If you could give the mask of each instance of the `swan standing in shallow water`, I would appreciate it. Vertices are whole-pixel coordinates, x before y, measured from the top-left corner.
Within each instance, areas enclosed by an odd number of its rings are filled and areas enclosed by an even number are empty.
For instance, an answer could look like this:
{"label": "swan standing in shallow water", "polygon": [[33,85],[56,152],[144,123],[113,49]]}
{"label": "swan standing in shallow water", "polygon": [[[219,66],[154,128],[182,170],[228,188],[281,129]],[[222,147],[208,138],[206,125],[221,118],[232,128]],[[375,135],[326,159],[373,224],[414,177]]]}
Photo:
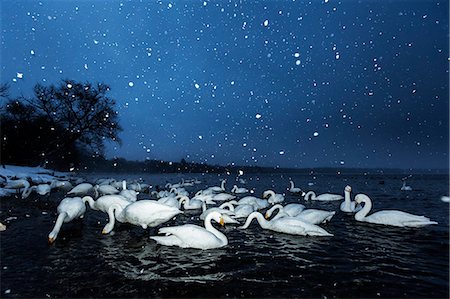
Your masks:
{"label": "swan standing in shallow water", "polygon": [[307,201],[308,201],[311,196],[311,200],[326,201],[333,201],[342,200],[344,197],[342,195],[336,194],[331,194],[327,193],[316,196],[315,192],[313,191],[308,191],[304,196],[304,200]]}
{"label": "swan standing in shallow water", "polygon": [[397,210],[389,210],[379,211],[367,216],[370,211],[372,207],[372,203],[370,198],[364,194],[359,194],[355,197],[356,203],[364,203],[364,207],[360,211],[355,214],[355,218],[357,221],[401,227],[419,227],[438,223],[424,216],[415,215],[401,211]]}
{"label": "swan standing in shallow water", "polygon": [[294,183],[291,179],[290,181],[290,187],[289,191],[292,193],[300,193],[303,191],[299,188],[294,186]]}
{"label": "swan standing in shallow water", "polygon": [[124,223],[126,222],[132,224],[140,226],[145,229],[148,227],[155,227],[171,219],[175,216],[183,212],[176,208],[165,205],[153,200],[140,200],[130,204],[123,208],[118,204],[114,204],[108,208],[109,221],[105,226],[102,232],[103,234],[107,234],[114,228],[115,220]]}
{"label": "swan standing in shallow water", "polygon": [[325,236],[334,236],[325,230],[318,226],[310,223],[305,222],[299,219],[292,217],[283,217],[271,221],[267,221],[261,213],[257,212],[252,212],[248,217],[244,225],[238,228],[244,229],[247,228],[250,224],[252,220],[256,218],[258,222],[262,228],[278,232],[296,235]]}
{"label": "swan standing in shallow water", "polygon": [[342,202],[340,206],[340,210],[344,212],[351,213],[359,211],[362,207],[361,206],[356,204],[356,202],[351,200],[350,192],[352,191],[352,187],[347,185],[344,190],[345,199],[344,202]]}
{"label": "swan standing in shallow water", "polygon": [[69,222],[76,218],[83,218],[84,214],[86,210],[86,207],[83,201],[80,197],[76,197],[72,198],[64,198],[60,203],[57,208],[58,216],[53,230],[49,233],[48,238],[48,243],[53,243],[57,237],[63,223]]}
{"label": "swan standing in shallow water", "polygon": [[179,226],[170,227],[166,227],[159,229],[159,233],[167,235],[165,236],[151,236],[150,238],[162,245],[169,246],[178,246],[182,248],[210,249],[222,247],[228,245],[228,240],[225,235],[212,226],[211,221],[213,219],[222,225],[224,224],[224,220],[222,216],[219,212],[213,211],[207,215],[204,221],[204,228],[193,224],[187,224]]}

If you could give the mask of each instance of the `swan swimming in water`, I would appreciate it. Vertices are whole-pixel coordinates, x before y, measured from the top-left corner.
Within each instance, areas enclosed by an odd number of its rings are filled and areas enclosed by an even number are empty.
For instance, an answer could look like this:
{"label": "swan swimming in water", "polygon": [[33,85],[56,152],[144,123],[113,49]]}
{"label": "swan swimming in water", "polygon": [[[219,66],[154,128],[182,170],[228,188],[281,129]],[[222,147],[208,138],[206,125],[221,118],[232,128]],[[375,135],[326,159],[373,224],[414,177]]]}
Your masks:
{"label": "swan swimming in water", "polygon": [[333,201],[342,200],[344,197],[341,195],[337,194],[333,194],[327,193],[316,196],[315,192],[313,191],[308,191],[304,196],[304,200],[307,201],[308,201],[311,196],[311,200],[324,201]]}
{"label": "swan swimming in water", "polygon": [[318,226],[301,220],[293,217],[281,217],[275,220],[267,221],[261,213],[257,212],[252,212],[248,217],[244,225],[238,228],[244,229],[247,228],[250,224],[252,220],[256,218],[258,222],[262,228],[274,231],[288,234],[299,235],[322,236],[334,236],[325,230]]}
{"label": "swan swimming in water", "polygon": [[360,211],[355,214],[355,219],[358,221],[379,224],[401,227],[419,227],[438,223],[424,216],[415,215],[401,211],[397,210],[389,210],[379,211],[367,216],[370,211],[372,207],[372,201],[367,195],[363,194],[359,194],[355,197],[356,203],[364,203],[364,207]]}
{"label": "swan swimming in water", "polygon": [[281,217],[286,216],[294,217],[301,213],[305,209],[305,205],[292,203],[290,204],[285,205],[287,206],[283,206],[280,204],[276,204],[266,211],[265,217],[266,219],[270,218],[270,217],[274,211],[278,209],[278,213],[273,219]]}
{"label": "swan swimming in water", "polygon": [[356,202],[351,200],[350,192],[352,191],[352,187],[347,185],[344,190],[345,199],[344,202],[341,203],[340,208],[341,211],[349,213],[356,212],[362,209],[362,207],[361,205],[357,205]]}
{"label": "swan swimming in water", "polygon": [[108,234],[114,228],[115,220],[124,223],[128,223],[140,226],[145,229],[148,227],[155,227],[171,219],[175,216],[183,212],[176,208],[165,205],[153,200],[140,200],[130,204],[123,208],[118,204],[114,204],[108,208],[109,221],[105,226],[102,232],[104,234]]}
{"label": "swan swimming in water", "polygon": [[[200,220],[202,220],[206,219],[207,215],[215,211],[220,213],[221,214],[223,219],[224,219],[224,223],[229,223],[238,224],[239,222],[233,218],[235,214],[233,205],[229,203],[224,203],[218,207],[207,208],[205,201],[204,203],[203,201],[202,206],[203,213],[199,216]],[[229,209],[224,209],[227,208]]]}
{"label": "swan swimming in water", "polygon": [[183,248],[193,248],[205,250],[208,249],[219,248],[227,245],[228,241],[227,237],[211,225],[211,220],[214,220],[222,225],[224,224],[224,220],[221,214],[217,211],[213,211],[207,215],[204,221],[204,228],[193,224],[187,224],[179,226],[159,228],[159,234],[164,234],[167,236],[151,236],[150,238],[162,245],[169,246],[177,246]]}
{"label": "swan swimming in water", "polygon": [[403,184],[401,188],[401,191],[412,191],[412,187],[407,185],[406,184],[406,180],[403,180]]}
{"label": "swan swimming in water", "polygon": [[92,184],[88,183],[83,183],[79,184],[69,191],[67,194],[74,195],[85,195],[90,192],[94,188]]}
{"label": "swan swimming in water", "polygon": [[263,192],[263,198],[267,198],[269,203],[272,204],[280,203],[284,201],[284,197],[282,194],[278,194],[276,193],[272,190],[267,190]]}
{"label": "swan swimming in water", "polygon": [[279,209],[277,215],[273,217],[270,221],[278,219],[282,217],[293,217],[312,224],[318,224],[326,222],[331,220],[335,213],[334,211],[329,211],[314,209],[305,209],[305,206],[300,204],[289,204],[284,207],[278,204],[267,211],[265,215],[266,220],[270,217],[275,209]]}
{"label": "swan swimming in water", "polygon": [[76,218],[83,218],[84,214],[86,210],[86,207],[81,197],[76,197],[72,198],[64,198],[60,203],[57,208],[58,216],[53,230],[49,233],[48,237],[48,241],[50,244],[54,242],[58,235],[63,223],[69,222]]}
{"label": "swan swimming in water", "polygon": [[233,210],[234,212],[234,218],[246,218],[249,217],[247,216],[258,209],[253,206],[254,205],[248,204],[237,204],[239,203],[235,200],[231,200],[233,201],[229,201],[228,204],[236,205]]}
{"label": "swan swimming in water", "polygon": [[231,190],[232,193],[239,194],[248,193],[249,191],[248,189],[243,187],[239,187],[236,185],[235,184]]}
{"label": "swan swimming in water", "polygon": [[302,192],[301,188],[296,187],[295,188],[294,183],[291,179],[290,182],[290,187],[289,191],[292,193],[300,193]]}

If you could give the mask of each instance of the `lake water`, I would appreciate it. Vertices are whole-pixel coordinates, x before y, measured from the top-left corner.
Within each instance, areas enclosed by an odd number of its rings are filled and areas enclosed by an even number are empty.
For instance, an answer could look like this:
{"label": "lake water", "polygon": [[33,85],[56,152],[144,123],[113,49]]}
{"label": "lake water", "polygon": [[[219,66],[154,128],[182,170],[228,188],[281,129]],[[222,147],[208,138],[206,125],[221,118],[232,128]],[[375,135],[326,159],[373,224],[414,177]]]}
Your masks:
{"label": "lake water", "polygon": [[[301,202],[308,207],[338,211],[329,223],[321,226],[334,235],[333,237],[308,237],[287,235],[261,229],[255,220],[247,230],[241,230],[229,224],[220,229],[228,237],[229,245],[223,248],[204,251],[161,246],[149,238],[157,229],[144,230],[140,227],[119,223],[111,235],[102,235],[101,231],[107,220],[107,215],[88,208],[84,219],[64,225],[54,245],[47,245],[47,237],[56,219],[56,207],[65,194],[58,192],[42,197],[34,194],[25,200],[15,197],[1,198],[0,222],[7,224],[7,230],[1,233],[1,296],[5,298],[14,297],[274,297],[404,297],[449,298],[449,204],[441,201],[440,197],[449,193],[449,175],[415,175],[407,181],[415,191],[400,191],[402,175],[318,174],[314,176],[298,174],[262,174],[246,176],[247,184],[238,184],[254,190],[259,197],[265,189],[273,189],[278,192],[286,192],[286,202]],[[299,187],[319,193],[342,193],[347,183],[353,187],[352,197],[358,193],[366,193],[373,199],[373,210],[398,209],[415,214],[427,216],[440,224],[421,228],[399,228],[358,222],[338,209],[340,202],[305,202],[286,191],[290,177]],[[196,177],[203,183],[187,189],[194,192],[206,186],[220,185],[220,179],[228,177],[227,191],[234,185],[234,177],[195,174],[159,175],[102,175],[97,177],[140,178],[154,186]],[[200,224],[197,212],[188,212],[163,225],[178,225],[186,222]],[[140,194],[140,198],[148,198],[147,194]],[[314,186],[308,187],[307,182],[313,182]]]}

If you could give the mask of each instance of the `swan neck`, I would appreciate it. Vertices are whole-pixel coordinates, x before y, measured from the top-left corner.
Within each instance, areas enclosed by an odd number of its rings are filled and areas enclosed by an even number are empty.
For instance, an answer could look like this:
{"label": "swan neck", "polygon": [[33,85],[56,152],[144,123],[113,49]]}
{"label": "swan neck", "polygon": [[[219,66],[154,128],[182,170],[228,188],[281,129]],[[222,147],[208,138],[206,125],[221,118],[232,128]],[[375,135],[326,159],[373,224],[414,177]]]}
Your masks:
{"label": "swan neck", "polygon": [[49,234],[57,235],[59,232],[66,217],[68,216],[66,212],[63,212],[58,215],[55,225],[51,233]]}
{"label": "swan neck", "polygon": [[220,208],[227,208],[231,211],[234,211],[234,207],[230,202],[227,202],[223,203],[223,204],[218,207]]}
{"label": "swan neck", "polygon": [[355,214],[355,219],[359,221],[363,220],[370,211],[372,207],[372,203],[369,197],[364,197],[362,201],[364,202],[364,207],[359,211]]}
{"label": "swan neck", "polygon": [[307,192],[305,196],[305,200],[310,200],[308,199],[314,200],[316,197],[316,195],[314,191],[311,191]]}
{"label": "swan neck", "polygon": [[222,243],[226,245],[228,242],[227,237],[213,226],[211,223],[212,218],[214,213],[211,213],[207,215],[204,221],[205,229],[214,234]]}
{"label": "swan neck", "polygon": [[95,202],[91,196],[86,196],[82,198],[83,202],[84,203],[88,202],[89,205],[91,209],[95,210],[99,210],[96,207]]}
{"label": "swan neck", "polygon": [[264,218],[264,217],[261,213],[257,212],[252,212],[248,217],[245,223],[242,227],[243,229],[248,228],[248,227],[252,221],[252,220],[256,218],[261,227],[266,228],[267,226],[267,222]]}
{"label": "swan neck", "polygon": [[294,182],[292,181],[290,181],[290,188],[293,189],[294,187]]}
{"label": "swan neck", "polygon": [[279,204],[275,204],[274,206],[269,209],[266,213],[269,218],[276,209],[277,209],[281,210],[279,212],[283,209],[283,206]]}

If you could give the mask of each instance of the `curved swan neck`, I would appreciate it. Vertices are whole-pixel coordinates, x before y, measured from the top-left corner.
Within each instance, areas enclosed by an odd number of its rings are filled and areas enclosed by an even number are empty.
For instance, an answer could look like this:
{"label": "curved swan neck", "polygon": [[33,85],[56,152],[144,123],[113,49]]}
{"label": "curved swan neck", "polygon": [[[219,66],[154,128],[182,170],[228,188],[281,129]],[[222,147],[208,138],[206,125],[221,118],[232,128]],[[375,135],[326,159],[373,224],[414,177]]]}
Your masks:
{"label": "curved swan neck", "polygon": [[244,228],[242,229],[248,228],[248,227],[252,221],[252,220],[256,218],[261,227],[266,228],[267,226],[268,221],[265,220],[263,215],[261,213],[257,212],[252,212],[248,217],[245,223],[241,228]]}
{"label": "curved swan neck", "polygon": [[218,207],[220,208],[227,208],[231,211],[234,211],[234,207],[230,202],[227,202],[223,203],[223,204]]}
{"label": "curved swan neck", "polygon": [[83,203],[89,202],[88,203],[91,209],[96,210],[98,210],[96,206],[95,202],[91,196],[84,196],[82,199]]}
{"label": "curved swan neck", "polygon": [[364,206],[360,211],[355,214],[355,219],[359,221],[360,221],[366,217],[366,216],[370,211],[372,207],[372,203],[369,197],[365,195],[359,196],[363,199],[360,201],[364,202]]}
{"label": "curved swan neck", "polygon": [[294,187],[294,183],[291,179],[290,184],[290,188],[293,189]]}
{"label": "curved swan neck", "polygon": [[280,210],[279,213],[282,209],[283,211],[283,206],[280,204],[275,204],[274,206],[269,209],[266,213],[266,214],[269,218],[275,210],[278,209]]}
{"label": "curved swan neck", "polygon": [[33,190],[35,190],[35,186],[31,186],[33,187],[25,187],[22,193],[22,198],[26,198],[30,195]]}
{"label": "curved swan neck", "polygon": [[307,192],[304,198],[306,201],[310,199],[313,200],[316,198],[316,195],[314,191],[310,191],[308,192]]}
{"label": "curved swan neck", "polygon": [[226,180],[222,180],[221,185],[221,189],[224,190],[225,190],[225,184]]}
{"label": "curved swan neck", "polygon": [[214,217],[214,213],[209,213],[206,217],[204,221],[204,223],[205,229],[214,234],[217,238],[221,240],[222,244],[227,244],[228,242],[228,241],[225,235],[216,229],[211,223],[212,218]]}

